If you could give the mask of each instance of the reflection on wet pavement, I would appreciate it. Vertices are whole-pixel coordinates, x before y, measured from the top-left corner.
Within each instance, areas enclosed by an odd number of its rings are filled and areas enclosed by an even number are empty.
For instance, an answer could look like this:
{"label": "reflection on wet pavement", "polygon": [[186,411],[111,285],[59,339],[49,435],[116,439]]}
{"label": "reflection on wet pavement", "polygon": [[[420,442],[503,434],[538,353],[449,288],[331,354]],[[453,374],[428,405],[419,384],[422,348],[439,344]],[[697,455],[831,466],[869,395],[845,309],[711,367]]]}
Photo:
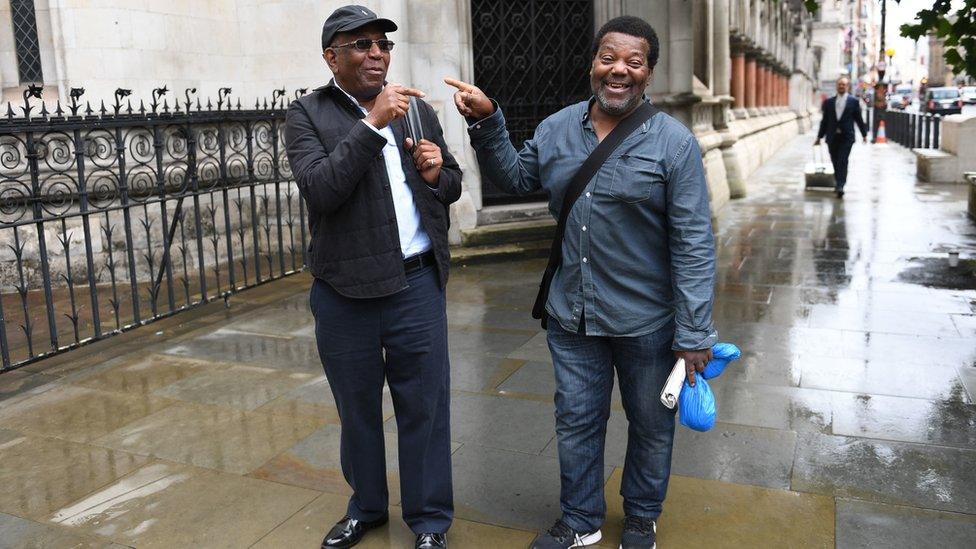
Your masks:
{"label": "reflection on wet pavement", "polygon": [[[976,535],[976,227],[964,218],[964,188],[914,183],[912,154],[896,147],[854,147],[848,197],[803,192],[798,168],[808,156],[811,137],[799,137],[751,177],[749,197],[730,203],[716,221],[719,263],[714,316],[722,339],[741,346],[743,358],[712,383],[720,409],[717,427],[704,434],[678,427],[669,495],[658,531],[662,546],[819,547],[968,546]],[[339,466],[339,417],[314,344],[314,323],[308,309],[308,274],[236,295],[222,315],[189,320],[178,336],[155,336],[112,359],[45,369],[43,363],[0,377],[0,545],[16,547],[317,547],[327,527],[344,513],[348,491]],[[452,391],[452,429],[456,516],[450,543],[459,548],[523,547],[559,514],[558,473],[552,402],[553,371],[544,335],[529,314],[544,261],[532,259],[454,268],[448,290]],[[626,448],[627,422],[616,394],[608,427],[605,467],[608,514],[602,546],[618,546],[622,519],[619,485]],[[396,432],[389,392],[384,394],[385,437],[393,521],[366,539],[364,547],[412,547],[412,536],[400,521]],[[963,252],[960,267],[950,267],[945,255],[950,249]]]}

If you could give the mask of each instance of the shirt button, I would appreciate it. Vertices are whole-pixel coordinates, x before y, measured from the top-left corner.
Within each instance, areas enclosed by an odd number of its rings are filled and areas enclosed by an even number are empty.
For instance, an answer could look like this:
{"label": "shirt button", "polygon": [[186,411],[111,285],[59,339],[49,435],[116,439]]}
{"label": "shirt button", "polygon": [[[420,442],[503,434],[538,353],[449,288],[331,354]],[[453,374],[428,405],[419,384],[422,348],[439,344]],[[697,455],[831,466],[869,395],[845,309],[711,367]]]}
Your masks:
{"label": "shirt button", "polygon": [[588,261],[587,257],[583,257],[582,259],[583,263],[587,263]]}
{"label": "shirt button", "polygon": [[587,227],[586,226],[582,226],[582,231],[586,232],[585,231],[587,230]]}
{"label": "shirt button", "polygon": [[591,195],[591,193],[590,192],[586,192],[586,197],[590,197]]}
{"label": "shirt button", "polygon": [[481,129],[481,125],[479,124],[475,126],[475,129]]}

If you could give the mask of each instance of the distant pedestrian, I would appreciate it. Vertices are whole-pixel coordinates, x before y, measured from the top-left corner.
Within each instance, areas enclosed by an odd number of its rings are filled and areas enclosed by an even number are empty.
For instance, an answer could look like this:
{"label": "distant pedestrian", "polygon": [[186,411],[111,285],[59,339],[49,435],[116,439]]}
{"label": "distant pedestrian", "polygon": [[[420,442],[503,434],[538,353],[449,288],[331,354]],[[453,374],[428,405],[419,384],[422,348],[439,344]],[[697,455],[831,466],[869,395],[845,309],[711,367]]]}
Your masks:
{"label": "distant pedestrian", "polygon": [[868,128],[862,117],[860,103],[853,95],[849,94],[850,80],[846,77],[841,77],[836,82],[837,95],[825,100],[822,105],[822,115],[817,138],[814,145],[819,146],[822,138],[826,140],[835,175],[835,189],[838,198],[843,198],[847,177],[849,156],[856,139],[854,126],[855,122],[866,144]]}

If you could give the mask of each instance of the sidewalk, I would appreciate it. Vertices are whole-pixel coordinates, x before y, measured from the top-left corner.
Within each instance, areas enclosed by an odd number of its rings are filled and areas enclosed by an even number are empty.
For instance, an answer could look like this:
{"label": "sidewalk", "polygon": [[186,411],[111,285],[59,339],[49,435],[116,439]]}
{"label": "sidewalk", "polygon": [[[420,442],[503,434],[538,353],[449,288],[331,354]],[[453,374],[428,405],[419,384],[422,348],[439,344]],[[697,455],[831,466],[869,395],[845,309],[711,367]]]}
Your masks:
{"label": "sidewalk", "polygon": [[[973,260],[949,269],[945,251],[959,248],[965,258],[976,259],[976,226],[965,218],[965,187],[915,184],[913,156],[896,145],[854,147],[847,197],[803,191],[801,170],[810,155],[811,135],[796,138],[750,178],[750,197],[729,203],[718,220],[719,268],[715,317],[721,339],[741,346],[743,358],[712,383],[718,398],[719,423],[707,434],[678,427],[670,491],[658,529],[660,547],[969,547],[976,538],[976,271]],[[301,275],[235,295],[228,310],[220,302],[0,376],[0,538],[4,547],[318,547],[325,532],[344,512],[348,490],[339,471],[337,414],[315,350],[307,293],[310,277]],[[455,268],[448,290],[452,373],[452,427],[456,517],[449,539],[453,548],[523,547],[559,515],[558,478],[552,399],[554,381],[544,335],[529,315],[544,260],[535,259]],[[605,547],[618,547],[622,518],[619,487],[626,444],[626,420],[617,401],[607,430]],[[361,547],[412,547],[413,539],[393,507],[390,526],[368,537]],[[399,502],[395,425],[387,403],[387,450],[392,503]]]}

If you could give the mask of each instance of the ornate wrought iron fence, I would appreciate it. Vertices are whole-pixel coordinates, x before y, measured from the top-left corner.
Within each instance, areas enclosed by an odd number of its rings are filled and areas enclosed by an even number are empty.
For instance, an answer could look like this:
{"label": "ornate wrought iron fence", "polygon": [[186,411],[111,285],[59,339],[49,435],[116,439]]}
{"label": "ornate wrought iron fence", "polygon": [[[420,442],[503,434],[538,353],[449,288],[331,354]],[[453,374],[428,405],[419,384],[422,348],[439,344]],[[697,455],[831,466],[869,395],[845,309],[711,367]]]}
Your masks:
{"label": "ornate wrought iron fence", "polygon": [[129,90],[117,89],[113,106],[80,104],[83,89],[72,89],[70,105],[51,111],[30,101],[41,96],[40,86],[29,86],[22,106],[7,105],[0,129],[0,371],[11,369],[229,295],[239,290],[303,270],[307,240],[304,206],[291,175],[284,149],[283,124],[287,99],[283,88],[250,110],[231,103],[229,87],[220,90],[216,101],[201,105],[194,88],[186,90],[181,99],[170,101],[166,87],[153,90],[151,101],[133,106]]}

